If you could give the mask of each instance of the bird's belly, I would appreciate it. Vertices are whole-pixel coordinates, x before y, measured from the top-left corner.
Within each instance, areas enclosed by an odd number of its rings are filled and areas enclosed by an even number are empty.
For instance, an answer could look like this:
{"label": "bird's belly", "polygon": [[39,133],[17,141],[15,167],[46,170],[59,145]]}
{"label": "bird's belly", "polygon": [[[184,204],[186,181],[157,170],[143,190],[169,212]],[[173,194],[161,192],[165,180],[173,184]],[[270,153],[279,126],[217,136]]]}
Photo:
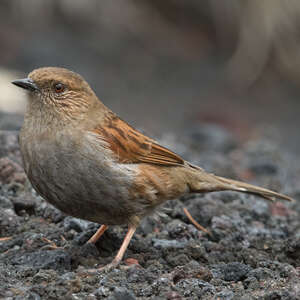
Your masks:
{"label": "bird's belly", "polygon": [[44,150],[39,147],[38,151],[32,151],[32,156],[31,163],[27,163],[26,172],[33,186],[41,196],[50,203],[65,213],[80,218],[100,223],[111,225],[122,224],[127,223],[130,218],[134,213],[130,196],[130,190],[133,181],[134,165],[129,166],[113,163],[105,158],[101,162],[101,158],[80,153],[79,151],[66,151],[63,149],[56,149],[50,153],[49,149]]}

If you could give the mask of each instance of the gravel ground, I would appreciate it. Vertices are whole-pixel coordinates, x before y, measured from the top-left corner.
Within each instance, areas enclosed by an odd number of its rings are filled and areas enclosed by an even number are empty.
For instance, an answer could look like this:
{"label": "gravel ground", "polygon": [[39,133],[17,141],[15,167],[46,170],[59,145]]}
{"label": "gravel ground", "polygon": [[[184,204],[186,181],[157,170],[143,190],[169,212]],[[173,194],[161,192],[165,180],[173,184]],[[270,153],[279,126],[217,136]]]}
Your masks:
{"label": "gravel ground", "polygon": [[[91,274],[87,270],[111,262],[126,232],[126,227],[110,227],[96,245],[84,244],[100,225],[64,215],[39,197],[30,186],[22,170],[17,142],[17,133],[10,131],[0,131],[0,299],[129,299],[177,299],[300,299],[300,189],[297,184],[300,179],[300,163],[298,158],[260,137],[240,145],[230,133],[216,126],[210,125],[188,130],[185,140],[178,141],[171,133],[160,140],[187,159],[223,176],[241,179],[286,193],[298,200],[294,203],[279,202],[271,203],[254,196],[228,192],[194,195],[167,202],[161,210],[165,214],[157,218],[151,217],[146,218],[135,235],[120,267],[106,274],[102,273]],[[189,221],[183,211],[183,206],[187,208],[196,220],[210,231],[210,236],[196,229]]]}

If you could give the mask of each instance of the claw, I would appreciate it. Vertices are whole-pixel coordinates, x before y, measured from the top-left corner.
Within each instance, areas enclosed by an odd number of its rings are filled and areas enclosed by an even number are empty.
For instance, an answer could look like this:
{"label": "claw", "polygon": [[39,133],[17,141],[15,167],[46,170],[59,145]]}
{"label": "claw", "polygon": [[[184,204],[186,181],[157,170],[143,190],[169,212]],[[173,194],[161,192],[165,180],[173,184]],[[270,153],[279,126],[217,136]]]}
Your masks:
{"label": "claw", "polygon": [[98,271],[105,273],[107,273],[116,268],[120,265],[120,261],[113,260],[112,262],[102,267],[98,268]]}

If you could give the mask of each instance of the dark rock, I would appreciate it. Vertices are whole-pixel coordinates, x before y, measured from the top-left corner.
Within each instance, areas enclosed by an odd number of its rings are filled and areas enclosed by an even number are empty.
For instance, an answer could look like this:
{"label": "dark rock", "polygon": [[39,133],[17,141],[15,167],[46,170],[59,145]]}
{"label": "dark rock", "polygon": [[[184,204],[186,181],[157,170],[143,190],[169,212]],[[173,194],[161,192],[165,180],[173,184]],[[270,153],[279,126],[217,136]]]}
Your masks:
{"label": "dark rock", "polygon": [[184,270],[183,266],[177,266],[171,274],[174,285],[175,284],[181,280],[189,277],[189,272],[185,270]]}
{"label": "dark rock", "polygon": [[36,293],[32,292],[28,292],[24,295],[19,295],[15,297],[14,296],[14,300],[39,300],[42,298]]}
{"label": "dark rock", "polygon": [[231,262],[233,263],[223,264],[213,266],[212,273],[214,277],[222,279],[226,281],[234,281],[236,282],[245,279],[247,275],[252,269],[250,266],[237,262]]}
{"label": "dark rock", "polygon": [[62,274],[60,277],[60,278],[62,281],[66,281],[73,280],[75,277],[75,273],[73,272],[69,272]]}
{"label": "dark rock", "polygon": [[44,200],[40,198],[40,204],[36,206],[35,211],[36,215],[42,216],[43,218],[52,220],[52,222],[57,223],[61,222],[65,217],[65,214],[64,214],[53,206],[49,204]]}
{"label": "dark rock", "polygon": [[285,250],[288,256],[296,260],[300,261],[300,239],[297,239],[293,240],[288,240],[285,247]]}
{"label": "dark rock", "polygon": [[0,209],[0,232],[1,236],[9,236],[12,230],[13,231],[18,226],[20,221],[18,216],[15,213],[13,209],[8,208],[6,209]]}
{"label": "dark rock", "polygon": [[27,298],[24,299],[33,300],[40,300],[41,299],[39,295],[35,293],[31,292],[30,293],[27,297]]}
{"label": "dark rock", "polygon": [[81,246],[76,248],[77,249],[79,249],[79,254],[77,255],[85,257],[92,256],[99,256],[99,252],[95,244],[91,243],[87,243]]}
{"label": "dark rock", "polygon": [[215,292],[215,288],[210,284],[202,280],[194,278],[189,278],[191,279],[184,279],[178,282],[175,286],[181,290],[184,297],[189,297],[192,299],[200,299],[198,298],[203,297],[206,295],[212,296]]}
{"label": "dark rock", "polygon": [[188,225],[179,220],[176,219],[167,224],[167,229],[171,238],[173,239],[177,239],[184,238],[188,236]]}
{"label": "dark rock", "polygon": [[87,230],[88,229],[91,222],[84,220],[68,216],[64,219],[64,220],[63,224],[65,229],[68,230],[72,229],[78,232],[82,232]]}
{"label": "dark rock", "polygon": [[262,299],[265,300],[295,300],[300,299],[296,296],[298,295],[294,295],[290,292],[286,290],[274,290],[270,292],[268,292],[264,295]]}
{"label": "dark rock", "polygon": [[187,243],[186,241],[168,240],[152,239],[153,243],[153,246],[158,249],[180,249],[185,247]]}
{"label": "dark rock", "polygon": [[142,290],[140,294],[139,292],[139,296],[149,297],[155,295],[165,295],[168,291],[169,293],[170,289],[169,287],[171,283],[169,279],[169,278],[161,276],[150,285],[148,283]]}
{"label": "dark rock", "polygon": [[178,293],[174,291],[170,291],[172,292],[168,292],[165,296],[167,300],[181,300],[183,299],[181,295]]}
{"label": "dark rock", "polygon": [[7,241],[2,241],[0,244],[0,255],[6,251],[13,248],[22,246],[23,242],[24,242],[22,238],[23,237],[16,237],[16,238],[5,240]]}
{"label": "dark rock", "polygon": [[41,270],[33,276],[32,281],[35,284],[39,284],[43,282],[49,282],[51,281],[57,277],[57,273],[53,270]]}
{"label": "dark rock", "polygon": [[249,276],[251,275],[249,273],[248,276],[243,282],[245,289],[250,289],[254,290],[258,288],[259,288],[259,282],[256,277]]}
{"label": "dark rock", "polygon": [[207,282],[211,282],[209,281],[211,280],[213,276],[210,270],[209,269],[202,266],[200,267],[199,267],[197,271],[194,274],[193,272],[193,276]]}
{"label": "dark rock", "polygon": [[76,269],[78,265],[87,267],[88,268],[94,268],[96,264],[100,262],[102,257],[99,252],[97,248],[94,244],[90,243],[86,243],[86,244],[80,246],[72,244],[70,248],[66,250],[68,252],[72,262],[72,267]]}
{"label": "dark rock", "polygon": [[29,215],[31,215],[35,213],[35,202],[33,198],[28,195],[24,195],[24,194],[17,197],[12,198],[12,203],[13,201],[14,208],[17,214],[19,214],[22,210],[26,211]]}
{"label": "dark rock", "polygon": [[224,290],[220,292],[215,295],[216,299],[225,300],[230,300],[234,298],[234,293],[231,291],[227,289]]}
{"label": "dark rock", "polygon": [[148,282],[150,283],[157,279],[157,274],[155,274],[148,269],[144,269],[136,267],[132,268],[131,267],[128,271],[128,282],[136,282],[136,283],[140,282],[144,282],[144,283]]}
{"label": "dark rock", "polygon": [[125,288],[121,287],[116,287],[113,292],[111,296],[107,298],[109,299],[107,300],[134,300],[136,299],[132,292]]}
{"label": "dark rock", "polygon": [[170,255],[166,257],[167,262],[172,266],[181,266],[187,264],[189,261],[189,259],[187,255],[182,253],[183,254],[175,255],[177,256]]}
{"label": "dark rock", "polygon": [[153,232],[156,225],[156,223],[153,219],[152,217],[146,217],[141,223],[139,227],[137,232],[141,232],[144,236],[145,235],[149,234]]}
{"label": "dark rock", "polygon": [[274,274],[270,269],[266,268],[259,267],[259,268],[254,269],[248,272],[247,277],[252,278],[254,277],[255,278],[259,281],[268,279],[269,278],[273,278],[274,276]]}
{"label": "dark rock", "polygon": [[94,230],[90,230],[89,228],[89,230],[81,232],[80,234],[76,234],[76,231],[75,233],[74,242],[75,242],[79,245],[84,245],[93,235],[96,231]]}
{"label": "dark rock", "polygon": [[49,250],[47,251],[38,251],[30,253],[25,254],[19,257],[16,257],[10,261],[14,265],[20,265],[28,267],[34,269],[52,269],[61,271],[66,270],[71,270],[71,257],[65,251],[61,250]]}
{"label": "dark rock", "polygon": [[191,257],[199,262],[203,262],[204,263],[208,261],[208,255],[204,246],[200,243],[196,241],[192,240],[187,245],[187,250],[190,256]]}
{"label": "dark rock", "polygon": [[108,297],[110,294],[110,288],[104,286],[100,286],[94,293],[94,294],[96,297],[96,299],[103,299],[103,297]]}
{"label": "dark rock", "polygon": [[212,227],[211,225],[213,236],[219,239],[226,237],[229,234],[234,231],[234,225],[232,222],[232,218],[231,218],[228,216],[219,216],[221,217],[216,216],[212,218]]}
{"label": "dark rock", "polygon": [[269,203],[268,203],[264,201],[256,201],[255,205],[253,207],[252,211],[255,219],[266,219],[270,218],[270,214]]}
{"label": "dark rock", "polygon": [[181,266],[177,266],[171,274],[172,279],[174,283],[175,284],[181,280],[187,278],[196,278],[208,282],[212,279],[212,274],[209,269],[201,265],[196,261],[191,261],[186,264],[187,265]]}
{"label": "dark rock", "polygon": [[6,197],[0,195],[0,209],[12,209],[14,207],[12,201]]}
{"label": "dark rock", "polygon": [[[208,195],[204,198],[197,198],[190,202],[187,206],[188,211],[192,214],[193,218],[197,221],[203,226],[206,227],[211,225],[211,221],[213,217],[218,215],[220,210],[220,207],[216,206],[209,197],[212,195]],[[186,222],[190,222],[188,221],[186,220]]]}

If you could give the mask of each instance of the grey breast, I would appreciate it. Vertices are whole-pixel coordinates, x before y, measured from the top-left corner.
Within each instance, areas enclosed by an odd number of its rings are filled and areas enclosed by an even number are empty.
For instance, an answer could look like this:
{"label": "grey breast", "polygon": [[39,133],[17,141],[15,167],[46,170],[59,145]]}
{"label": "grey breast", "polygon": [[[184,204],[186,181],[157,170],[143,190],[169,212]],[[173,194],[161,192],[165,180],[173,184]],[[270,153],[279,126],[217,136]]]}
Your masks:
{"label": "grey breast", "polygon": [[[26,166],[28,176],[34,188],[50,203],[67,214],[77,217],[101,223],[112,224],[121,224],[125,223],[132,212],[128,204],[129,198],[129,190],[132,184],[132,178],[129,173],[134,171],[127,167],[118,166],[116,163],[112,165],[110,160],[105,156],[104,149],[98,148],[83,136],[75,141],[68,134],[57,133],[56,139],[49,139],[41,141],[39,138],[32,139],[30,145],[23,146],[31,157],[31,163]],[[83,142],[86,147],[81,147]]]}

